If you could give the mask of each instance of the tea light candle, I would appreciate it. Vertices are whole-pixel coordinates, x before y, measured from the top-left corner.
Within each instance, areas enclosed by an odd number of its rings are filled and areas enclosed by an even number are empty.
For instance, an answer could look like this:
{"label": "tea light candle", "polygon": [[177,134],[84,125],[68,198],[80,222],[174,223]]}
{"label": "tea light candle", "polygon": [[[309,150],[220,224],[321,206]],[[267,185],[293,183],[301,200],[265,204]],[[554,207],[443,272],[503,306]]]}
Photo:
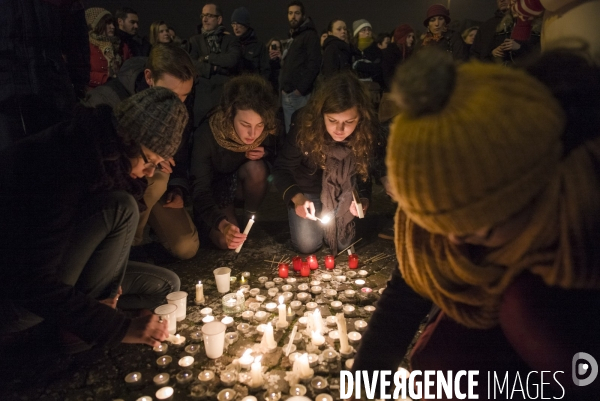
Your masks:
{"label": "tea light candle", "polygon": [[236,342],[239,338],[239,334],[236,332],[227,332],[225,335],[225,342],[228,344],[232,344]]}
{"label": "tea light candle", "polygon": [[339,341],[340,337],[339,332],[338,330],[332,330],[330,331],[329,331],[328,335],[331,339],[335,341]]}
{"label": "tea light candle", "polygon": [[162,343],[158,345],[154,347],[153,346],[153,350],[158,356],[163,355],[167,353],[168,349],[168,344]]}
{"label": "tea light candle", "polygon": [[356,269],[358,266],[359,259],[357,254],[353,253],[348,256],[348,267],[351,269]]}
{"label": "tea light candle", "polygon": [[365,329],[366,331],[367,323],[367,322],[363,320],[356,320],[354,323],[355,329],[359,332],[363,332]]}
{"label": "tea light candle", "polygon": [[288,291],[282,293],[284,303],[286,303],[290,302],[293,297],[293,293]]}
{"label": "tea light candle", "polygon": [[257,295],[255,298],[258,303],[261,303],[265,301],[266,300],[266,296],[262,295]]}
{"label": "tea light candle", "polygon": [[192,342],[198,343],[202,341],[202,332],[198,330],[199,331],[195,331],[190,334],[190,338]]}
{"label": "tea light candle", "polygon": [[318,268],[318,261],[316,257],[316,255],[310,255],[307,257],[307,261],[311,270],[314,270]]}
{"label": "tea light candle", "polygon": [[331,308],[334,310],[338,310],[342,309],[342,302],[338,301],[332,301],[330,304]]}
{"label": "tea light candle", "polygon": [[256,328],[256,331],[260,334],[264,334],[266,326],[266,324],[262,323],[263,324],[259,324]]}
{"label": "tea light candle", "polygon": [[351,271],[346,272],[346,276],[351,279],[355,277],[358,274],[354,271],[350,270]]}
{"label": "tea light candle", "polygon": [[370,313],[368,314],[372,314],[375,310],[376,309],[375,307],[371,305],[368,305],[364,307],[365,312]]}
{"label": "tea light candle", "polygon": [[334,269],[335,265],[335,259],[334,255],[326,255],[324,260],[325,262],[325,268],[329,270]]}
{"label": "tea light candle", "polygon": [[208,307],[207,307],[200,310],[200,314],[203,316],[207,316],[212,314],[212,308]]}
{"label": "tea light candle", "polygon": [[311,353],[307,356],[309,364],[310,367],[314,367],[318,364],[319,356],[315,354]]}
{"label": "tea light candle", "polygon": [[306,309],[309,311],[314,311],[318,306],[319,305],[315,302],[308,302],[306,305]]}
{"label": "tea light candle", "polygon": [[200,347],[198,344],[191,344],[185,347],[185,352],[190,353],[188,354],[194,355],[199,351]]}
{"label": "tea light candle", "polygon": [[372,289],[368,287],[365,287],[361,288],[361,293],[366,296],[371,294],[372,293]]}
{"label": "tea light candle", "polygon": [[321,293],[322,291],[322,287],[320,286],[312,286],[311,289],[311,293],[315,294],[316,295]]}
{"label": "tea light candle", "polygon": [[325,293],[326,296],[330,298],[333,298],[337,296],[337,291],[333,289],[327,289]]}
{"label": "tea light candle", "polygon": [[275,282],[271,281],[268,281],[264,283],[266,289],[267,287],[267,289],[275,287]]}
{"label": "tea light candle", "polygon": [[268,288],[268,293],[269,297],[273,297],[277,296],[278,292],[279,292],[278,288],[270,288],[269,290]]}
{"label": "tea light candle", "polygon": [[365,280],[363,279],[359,279],[355,280],[354,284],[359,288],[363,287],[365,284]]}
{"label": "tea light candle", "polygon": [[190,367],[194,362],[194,357],[190,356],[185,356],[178,360],[179,367],[180,366],[184,368]]}
{"label": "tea light candle", "polygon": [[220,401],[231,401],[235,400],[237,394],[235,390],[230,388],[228,388],[221,390],[217,395],[217,400]]}
{"label": "tea light candle", "polygon": [[302,262],[301,270],[300,271],[300,275],[303,277],[308,277],[310,274],[310,267],[308,262]]}
{"label": "tea light candle", "polygon": [[174,345],[179,346],[180,346],[186,343],[186,337],[178,334],[174,335],[176,336],[168,336],[170,337],[166,340],[169,341]]}
{"label": "tea light candle", "polygon": [[250,354],[252,353],[252,349],[247,349],[239,359],[240,366],[244,369],[248,370],[254,360],[254,357]]}
{"label": "tea light candle", "polygon": [[334,349],[330,348],[329,348],[325,350],[324,350],[322,354],[324,360],[328,362],[332,362],[336,359],[338,355],[336,351]]}
{"label": "tea light candle", "polygon": [[252,364],[251,367],[251,379],[252,387],[254,388],[262,386],[264,382],[263,380],[262,373],[262,369],[261,360],[262,356],[258,356]]}
{"label": "tea light candle", "polygon": [[355,291],[350,289],[344,291],[344,296],[347,298],[354,298],[355,294]]}
{"label": "tea light candle", "polygon": [[242,313],[242,318],[247,321],[251,321],[254,316],[254,312],[251,310],[249,310]]}
{"label": "tea light candle", "polygon": [[257,401],[257,398],[251,395],[249,395],[242,398],[242,401]]}
{"label": "tea light candle", "polygon": [[290,277],[286,279],[286,281],[287,283],[292,285],[296,283],[297,281],[297,279],[293,277]]}
{"label": "tea light candle", "polygon": [[176,375],[176,380],[178,384],[183,385],[188,383],[192,381],[193,379],[193,372],[190,370],[185,369],[187,370],[183,370]]}
{"label": "tea light candle", "polygon": [[152,397],[148,396],[143,396],[137,399],[135,400],[138,401],[153,401]]}
{"label": "tea light candle", "polygon": [[276,286],[280,286],[283,282],[283,278],[279,277],[277,277],[272,280],[275,284]]}
{"label": "tea light candle", "polygon": [[331,281],[332,277],[332,276],[333,275],[329,274],[326,273],[321,275],[321,280],[325,282],[327,282]]}
{"label": "tea light candle", "polygon": [[159,357],[156,361],[157,366],[160,368],[166,368],[172,361],[172,357],[168,355],[164,355],[164,356]]}
{"label": "tea light candle", "polygon": [[241,285],[238,291],[240,291],[244,294],[248,294],[250,290],[250,286],[248,285]]}
{"label": "tea light candle", "polygon": [[269,280],[268,277],[264,276],[262,276],[258,278],[258,282],[263,285]]}
{"label": "tea light candle", "polygon": [[292,264],[294,271],[300,272],[299,271],[301,270],[302,262],[302,258],[298,256],[292,258]]}
{"label": "tea light candle", "polygon": [[343,310],[344,314],[349,316],[355,313],[355,307],[352,305],[351,305],[348,304],[343,306]]}
{"label": "tea light candle", "polygon": [[200,280],[199,282],[198,280],[198,284],[196,284],[196,294],[195,303],[198,304],[202,304],[206,301],[205,300],[203,289],[203,285]]}
{"label": "tea light candle", "polygon": [[314,280],[310,282],[310,286],[320,286],[321,284],[322,283],[318,280]]}
{"label": "tea light candle", "polygon": [[246,323],[242,323],[237,325],[237,330],[241,332],[242,333],[247,333],[250,329],[250,325]]}
{"label": "tea light candle", "polygon": [[[254,319],[258,322],[264,322],[267,318],[267,312],[263,311],[257,311],[254,315]],[[275,305],[274,302],[273,304]]]}
{"label": "tea light candle", "polygon": [[228,327],[232,327],[234,323],[234,321],[233,317],[229,316],[226,316],[221,319],[221,323],[225,324]]}
{"label": "tea light candle", "polygon": [[167,386],[159,389],[155,394],[156,399],[159,400],[168,400],[172,399],[174,392],[174,391],[173,387]]}
{"label": "tea light candle", "polygon": [[223,385],[228,386],[234,385],[237,380],[237,373],[234,371],[225,371],[220,374],[220,379]]}
{"label": "tea light candle", "polygon": [[198,376],[198,378],[201,382],[206,383],[210,382],[214,380],[215,376],[214,372],[213,372],[209,370],[205,370],[201,372],[200,372]]}
{"label": "tea light candle", "polygon": [[282,295],[279,298],[279,305],[277,306],[278,310],[278,318],[277,327],[280,328],[287,327],[288,325],[287,319],[286,316],[286,307],[284,303],[284,299]]}
{"label": "tea light candle", "polygon": [[250,310],[251,311],[255,313],[256,312],[260,309],[261,304],[258,302],[251,302],[248,306]]}
{"label": "tea light candle", "polygon": [[270,302],[265,305],[265,310],[269,312],[274,312],[276,310],[277,306],[278,305],[274,302]]}
{"label": "tea light candle", "polygon": [[290,306],[292,310],[297,310],[302,306],[302,302],[298,300],[295,300],[290,302]]}
{"label": "tea light candle", "polygon": [[215,317],[211,315],[209,315],[202,318],[202,322],[206,324],[207,323],[211,322],[215,320]]}
{"label": "tea light candle", "polygon": [[346,281],[346,276],[342,275],[339,275],[335,277],[336,281],[341,282],[342,282],[342,283]]}
{"label": "tea light candle", "polygon": [[302,328],[306,327],[308,320],[309,319],[305,316],[298,318],[298,323],[301,328]]}
{"label": "tea light candle", "polygon": [[167,373],[160,373],[156,375],[155,375],[153,379],[154,384],[157,386],[164,386],[168,384],[170,380],[170,375]]}
{"label": "tea light candle", "polygon": [[310,386],[317,392],[321,392],[327,388],[328,386],[328,381],[324,378],[320,376],[315,376],[311,381]]}
{"label": "tea light candle", "polygon": [[334,275],[332,276],[337,276],[342,274],[342,270],[338,268],[335,268],[330,272]]}
{"label": "tea light candle", "polygon": [[252,274],[248,271],[244,271],[246,272],[242,272],[241,275],[243,277],[247,279],[249,279],[251,275]]}
{"label": "tea light candle", "polygon": [[308,293],[304,292],[298,292],[296,296],[297,299],[302,302],[306,302],[310,297],[310,296]]}
{"label": "tea light candle", "polygon": [[249,292],[250,296],[254,297],[258,295],[259,293],[260,295],[260,289],[256,288],[252,288]]}
{"label": "tea light candle", "polygon": [[132,372],[128,374],[124,378],[126,385],[134,387],[140,385],[142,382],[142,374],[139,372]]}
{"label": "tea light candle", "polygon": [[305,386],[301,384],[295,384],[297,385],[290,386],[289,394],[293,396],[303,396],[306,394],[307,390]]}
{"label": "tea light candle", "polygon": [[318,394],[315,399],[315,401],[333,401],[333,397],[332,396],[328,394],[322,393],[323,394]]}
{"label": "tea light candle", "polygon": [[367,276],[368,275],[368,271],[366,270],[362,270],[362,269],[358,271],[358,276],[363,278]]}
{"label": "tea light candle", "polygon": [[325,320],[327,326],[335,326],[337,324],[336,317],[334,316],[327,316]]}
{"label": "tea light candle", "polygon": [[358,343],[361,339],[362,338],[361,334],[355,331],[353,331],[348,333],[348,338],[351,344],[352,343]]}
{"label": "tea light candle", "polygon": [[288,292],[292,290],[293,288],[293,286],[289,284],[286,284],[281,287],[282,292]]}

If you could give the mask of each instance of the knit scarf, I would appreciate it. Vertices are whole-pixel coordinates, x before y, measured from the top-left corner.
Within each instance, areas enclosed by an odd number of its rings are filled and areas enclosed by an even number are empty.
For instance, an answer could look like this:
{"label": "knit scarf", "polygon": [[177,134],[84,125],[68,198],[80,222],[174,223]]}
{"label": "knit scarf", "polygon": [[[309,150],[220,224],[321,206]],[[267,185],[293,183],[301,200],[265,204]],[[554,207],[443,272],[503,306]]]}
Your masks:
{"label": "knit scarf", "polygon": [[122,59],[118,52],[118,50],[120,43],[120,39],[116,36],[109,37],[104,35],[99,35],[93,32],[89,32],[89,42],[99,48],[108,63],[108,72],[110,77],[115,77],[122,63]]}
{"label": "knit scarf", "polygon": [[355,234],[353,219],[355,217],[350,213],[349,209],[353,199],[352,194],[354,181],[353,176],[355,172],[355,158],[351,148],[344,142],[334,142],[327,145],[325,167],[323,172],[321,197],[322,207],[322,216],[331,215],[335,216],[335,224],[328,224],[324,225],[324,240],[335,255],[338,249],[337,244],[350,244]]}
{"label": "knit scarf", "polygon": [[541,277],[548,286],[556,286],[569,289],[600,289],[600,253],[597,242],[600,219],[600,184],[598,174],[600,167],[600,139],[596,138],[573,150],[558,166],[554,177],[537,199],[531,219],[527,226],[518,236],[502,247],[490,250],[478,260],[468,256],[464,249],[452,244],[442,235],[431,234],[414,223],[399,209],[396,215],[396,246],[400,269],[407,283],[419,293],[435,302],[446,314],[459,323],[471,328],[486,329],[497,325],[499,309],[503,293],[515,277],[524,271],[528,271]]}
{"label": "knit scarf", "polygon": [[360,51],[363,51],[370,46],[373,42],[373,38],[372,37],[368,37],[366,38],[358,38],[357,46]]}
{"label": "knit scarf", "polygon": [[221,43],[222,35],[224,31],[224,26],[220,26],[215,29],[211,31],[206,31],[202,30],[202,33],[208,44],[210,49],[210,53],[215,53],[217,54],[221,52],[221,48],[220,47]]}
{"label": "knit scarf", "polygon": [[422,46],[427,46],[433,43],[436,43],[440,41],[444,36],[445,31],[437,34],[433,34],[428,30],[425,34],[422,41]]}
{"label": "knit scarf", "polygon": [[258,148],[269,134],[275,134],[275,129],[268,130],[264,129],[261,135],[251,144],[247,144],[242,141],[236,132],[231,122],[223,116],[223,112],[219,110],[212,115],[209,120],[209,124],[214,137],[218,144],[225,149],[235,152],[244,152]]}

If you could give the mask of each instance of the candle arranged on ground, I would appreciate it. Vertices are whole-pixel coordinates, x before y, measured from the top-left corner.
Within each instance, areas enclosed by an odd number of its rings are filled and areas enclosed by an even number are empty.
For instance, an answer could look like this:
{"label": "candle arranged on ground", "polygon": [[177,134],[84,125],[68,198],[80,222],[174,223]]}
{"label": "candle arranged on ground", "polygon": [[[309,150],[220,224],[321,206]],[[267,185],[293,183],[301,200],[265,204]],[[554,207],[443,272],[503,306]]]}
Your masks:
{"label": "candle arranged on ground", "polygon": [[310,274],[310,269],[309,262],[302,262],[302,266],[300,272],[300,273],[302,277],[308,277]]}
{"label": "candle arranged on ground", "polygon": [[318,268],[318,261],[316,257],[316,255],[310,255],[307,257],[307,261],[311,270],[314,270]]}
{"label": "candle arranged on ground", "polygon": [[286,307],[284,303],[283,304],[284,299],[283,296],[279,296],[278,314],[278,319],[277,326],[280,327],[285,327],[288,325],[286,317]]}
{"label": "candle arranged on ground", "polygon": [[254,388],[262,386],[264,382],[263,380],[262,373],[262,366],[260,361],[261,361],[262,356],[258,356],[254,361],[251,366],[251,375],[252,387]]}
{"label": "candle arranged on ground", "polygon": [[317,331],[313,331],[311,334],[311,341],[313,345],[318,347],[319,346],[325,343],[325,339],[321,333]]}
{"label": "candle arranged on ground", "polygon": [[300,271],[302,266],[302,258],[298,256],[296,256],[292,258],[292,263],[294,271]]}
{"label": "candle arranged on ground", "polygon": [[133,372],[128,374],[127,374],[124,379],[127,385],[130,386],[136,386],[142,383],[142,374],[139,372]]}
{"label": "candle arranged on ground", "polygon": [[198,376],[198,378],[201,382],[206,383],[212,381],[215,377],[215,373],[209,370],[203,370],[205,371],[200,372]]}
{"label": "candle arranged on ground", "polygon": [[293,371],[298,374],[299,377],[305,379],[313,376],[313,371],[310,367],[308,360],[308,354],[304,353],[295,359],[293,366]]}
{"label": "candle arranged on ground", "polygon": [[[247,235],[249,232],[251,228],[254,223],[254,214],[252,217],[248,222],[244,230],[243,234]],[[236,253],[239,253],[243,245],[243,243],[239,245],[235,250]]]}
{"label": "candle arranged on ground", "polygon": [[198,280],[198,284],[196,284],[196,294],[195,303],[198,304],[202,304],[206,301],[205,300],[203,289],[203,285],[200,280],[199,282]]}
{"label": "candle arranged on ground", "polygon": [[334,255],[326,255],[325,258],[325,265],[326,269],[330,270],[335,268],[335,260]]}
{"label": "candle arranged on ground", "polygon": [[339,336],[340,338],[340,352],[346,354],[350,353],[351,349],[349,345],[348,337],[347,333],[346,320],[343,313],[337,313],[336,316]]}
{"label": "candle arranged on ground", "polygon": [[164,355],[164,356],[159,357],[156,361],[157,366],[164,368],[168,366],[172,361],[172,357],[168,355]]}
{"label": "candle arranged on ground", "polygon": [[278,274],[280,278],[287,278],[289,273],[289,264],[285,263],[280,263],[278,267]]}
{"label": "candle arranged on ground", "polygon": [[276,348],[277,344],[274,339],[273,328],[270,322],[265,326],[265,331],[263,335],[263,337],[261,341],[261,347],[265,350],[272,350]]}
{"label": "candle arranged on ground", "polygon": [[250,354],[252,353],[252,349],[247,349],[239,359],[240,366],[244,369],[249,369],[251,364],[254,360],[254,357]]}
{"label": "candle arranged on ground", "polygon": [[153,351],[158,355],[165,355],[168,350],[168,344],[164,344],[162,343],[158,345],[154,347],[153,346]]}
{"label": "candle arranged on ground", "polygon": [[358,267],[358,263],[359,259],[357,254],[353,253],[348,256],[348,265],[350,269],[355,269]]}
{"label": "candle arranged on ground", "polygon": [[179,365],[180,366],[185,368],[186,367],[190,367],[194,362],[194,357],[190,356],[185,356],[181,358],[178,363]]}
{"label": "candle arranged on ground", "polygon": [[167,385],[170,379],[170,375],[167,373],[161,373],[154,376],[153,381],[156,386],[162,386]]}
{"label": "candle arranged on ground", "polygon": [[160,388],[155,394],[157,400],[170,400],[174,393],[174,391],[173,387],[171,387],[167,386],[167,387]]}

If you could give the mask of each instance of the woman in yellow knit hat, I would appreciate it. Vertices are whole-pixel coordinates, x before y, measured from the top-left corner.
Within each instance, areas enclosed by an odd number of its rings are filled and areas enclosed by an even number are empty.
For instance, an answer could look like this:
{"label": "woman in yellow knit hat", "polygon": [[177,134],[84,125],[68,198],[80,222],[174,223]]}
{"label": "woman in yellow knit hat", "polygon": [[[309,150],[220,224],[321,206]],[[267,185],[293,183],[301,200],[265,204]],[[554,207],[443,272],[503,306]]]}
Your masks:
{"label": "woman in yellow knit hat", "polygon": [[[411,353],[411,369],[457,370],[479,370],[479,395],[486,394],[487,371],[508,373],[511,387],[518,371],[563,371],[543,378],[547,392],[570,399],[598,393],[599,380],[584,388],[574,384],[572,358],[581,351],[600,358],[600,268],[600,254],[597,250],[600,221],[600,141],[597,134],[600,112],[600,81],[597,69],[573,54],[548,54],[530,70],[546,85],[523,71],[476,63],[454,66],[446,53],[423,52],[405,64],[395,77],[396,96],[404,111],[394,122],[388,148],[387,165],[392,192],[399,205],[396,217],[396,249],[401,276],[396,272],[383,295],[358,353],[354,369],[383,369],[395,367],[403,356],[388,357],[390,350],[400,351],[397,337],[407,346],[406,334],[394,335],[393,319],[402,319],[402,308],[413,314],[395,326],[418,323],[418,314],[428,307],[418,300],[409,311],[406,284],[418,294],[432,301],[438,309]],[[385,355],[366,362],[365,355],[379,355],[373,342],[386,343]]]}

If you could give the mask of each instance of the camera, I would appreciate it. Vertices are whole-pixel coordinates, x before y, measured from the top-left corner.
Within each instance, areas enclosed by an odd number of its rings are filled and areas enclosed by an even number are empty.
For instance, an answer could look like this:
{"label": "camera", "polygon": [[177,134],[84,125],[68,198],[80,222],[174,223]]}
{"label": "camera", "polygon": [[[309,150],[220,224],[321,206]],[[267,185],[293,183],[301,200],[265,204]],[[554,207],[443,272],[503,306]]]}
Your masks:
{"label": "camera", "polygon": [[278,50],[276,44],[271,44],[271,50]]}

